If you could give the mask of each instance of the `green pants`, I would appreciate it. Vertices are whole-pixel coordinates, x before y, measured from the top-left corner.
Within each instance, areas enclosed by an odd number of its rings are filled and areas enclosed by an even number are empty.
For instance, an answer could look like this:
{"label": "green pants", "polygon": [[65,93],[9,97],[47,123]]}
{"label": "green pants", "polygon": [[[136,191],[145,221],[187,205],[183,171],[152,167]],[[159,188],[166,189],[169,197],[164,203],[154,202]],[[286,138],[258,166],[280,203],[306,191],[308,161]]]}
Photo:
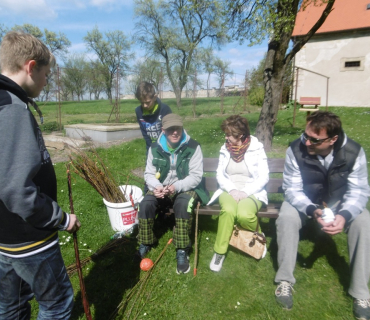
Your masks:
{"label": "green pants", "polygon": [[[255,231],[257,224],[257,214],[262,205],[262,201],[257,200],[253,195],[238,202],[236,202],[232,196],[226,192],[223,192],[219,198],[219,203],[221,208],[220,213],[216,241],[214,247],[214,251],[219,254],[226,254],[233,228],[235,224],[239,224],[242,228]],[[258,204],[258,210],[255,203],[255,202]]]}

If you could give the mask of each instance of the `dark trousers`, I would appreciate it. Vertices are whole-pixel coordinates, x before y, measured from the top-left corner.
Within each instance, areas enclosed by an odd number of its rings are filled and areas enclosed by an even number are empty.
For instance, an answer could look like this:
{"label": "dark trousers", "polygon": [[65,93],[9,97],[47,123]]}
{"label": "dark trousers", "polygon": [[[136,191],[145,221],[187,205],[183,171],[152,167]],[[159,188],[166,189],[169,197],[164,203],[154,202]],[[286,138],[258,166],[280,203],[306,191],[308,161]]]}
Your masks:
{"label": "dark trousers", "polygon": [[157,208],[162,205],[166,206],[169,202],[173,204],[176,225],[174,229],[173,240],[174,245],[178,249],[182,248],[183,249],[191,246],[191,242],[190,238],[192,223],[192,213],[197,197],[195,191],[190,191],[177,194],[172,198],[161,199],[156,197],[150,192],[148,192],[140,203],[138,212],[139,224],[138,242],[141,244],[152,245],[157,242],[156,238],[153,231]]}

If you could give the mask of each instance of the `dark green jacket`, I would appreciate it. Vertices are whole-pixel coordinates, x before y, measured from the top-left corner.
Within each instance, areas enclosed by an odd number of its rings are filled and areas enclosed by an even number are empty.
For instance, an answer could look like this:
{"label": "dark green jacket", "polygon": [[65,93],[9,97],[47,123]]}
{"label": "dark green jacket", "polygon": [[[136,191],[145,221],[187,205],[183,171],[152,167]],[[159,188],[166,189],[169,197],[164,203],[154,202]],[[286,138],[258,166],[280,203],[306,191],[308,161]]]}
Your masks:
{"label": "dark green jacket", "polygon": [[203,204],[207,203],[209,200],[209,195],[204,186],[204,179],[202,178],[199,184],[194,187],[190,186],[193,180],[185,179],[190,176],[189,167],[190,160],[197,160],[201,162],[201,172],[196,173],[202,176],[203,174],[203,159],[201,155],[200,159],[193,159],[200,154],[196,152],[197,148],[200,147],[199,143],[192,139],[184,132],[185,135],[182,142],[175,152],[171,154],[166,148],[164,140],[164,135],[162,135],[159,140],[151,145],[152,164],[155,168],[156,172],[160,172],[160,176],[159,181],[163,184],[166,180],[166,184],[175,184],[176,190],[180,183],[182,191],[194,190],[197,194]]}

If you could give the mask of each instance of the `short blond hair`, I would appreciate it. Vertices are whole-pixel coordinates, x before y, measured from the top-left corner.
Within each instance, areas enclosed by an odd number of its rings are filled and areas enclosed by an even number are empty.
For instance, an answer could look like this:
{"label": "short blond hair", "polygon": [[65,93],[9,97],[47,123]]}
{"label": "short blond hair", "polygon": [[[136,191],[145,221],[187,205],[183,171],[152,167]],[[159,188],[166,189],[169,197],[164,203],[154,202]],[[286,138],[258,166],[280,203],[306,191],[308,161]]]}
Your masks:
{"label": "short blond hair", "polygon": [[25,63],[30,60],[36,60],[36,67],[48,66],[53,67],[55,64],[55,57],[46,46],[43,42],[30,34],[18,31],[9,31],[3,38],[0,47],[0,70],[9,72],[13,74],[19,72]]}

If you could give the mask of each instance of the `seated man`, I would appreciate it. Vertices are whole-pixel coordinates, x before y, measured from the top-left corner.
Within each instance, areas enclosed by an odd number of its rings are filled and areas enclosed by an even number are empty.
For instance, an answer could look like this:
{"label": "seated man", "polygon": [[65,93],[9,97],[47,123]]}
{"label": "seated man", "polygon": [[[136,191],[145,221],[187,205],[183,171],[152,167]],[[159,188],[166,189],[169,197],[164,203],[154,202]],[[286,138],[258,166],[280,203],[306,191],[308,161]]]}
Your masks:
{"label": "seated man", "polygon": [[[293,141],[286,153],[283,188],[285,192],[285,200],[282,205],[276,224],[277,228],[278,258],[278,270],[274,281],[278,284],[275,294],[277,302],[287,309],[291,309],[293,305],[292,290],[295,280],[293,274],[296,262],[299,237],[299,230],[306,224],[308,217],[316,220],[320,226],[322,231],[330,235],[340,234],[343,230],[347,233],[347,238],[351,271],[349,293],[353,298],[353,311],[356,319],[370,319],[370,298],[368,286],[370,271],[370,234],[369,230],[370,222],[370,216],[366,206],[370,193],[368,184],[367,163],[363,148],[357,143],[347,137],[343,131],[339,117],[332,113],[318,111],[308,116],[305,130],[300,139]],[[321,206],[328,206],[335,215],[330,223],[323,213]]]}
{"label": "seated man", "polygon": [[150,249],[152,245],[156,243],[156,238],[153,231],[154,221],[157,207],[169,200],[173,203],[176,225],[173,236],[173,242],[176,248],[177,270],[177,274],[190,272],[189,258],[188,256],[191,245],[190,237],[192,222],[192,210],[199,199],[202,203],[207,203],[208,199],[208,194],[201,184],[203,173],[203,157],[200,145],[187,134],[183,127],[183,123],[181,117],[176,114],[169,114],[162,118],[162,132],[157,141],[152,144],[149,150],[144,178],[149,190],[148,192],[140,203],[138,215],[139,219],[139,226],[138,241],[140,245],[138,253],[142,259]]}

